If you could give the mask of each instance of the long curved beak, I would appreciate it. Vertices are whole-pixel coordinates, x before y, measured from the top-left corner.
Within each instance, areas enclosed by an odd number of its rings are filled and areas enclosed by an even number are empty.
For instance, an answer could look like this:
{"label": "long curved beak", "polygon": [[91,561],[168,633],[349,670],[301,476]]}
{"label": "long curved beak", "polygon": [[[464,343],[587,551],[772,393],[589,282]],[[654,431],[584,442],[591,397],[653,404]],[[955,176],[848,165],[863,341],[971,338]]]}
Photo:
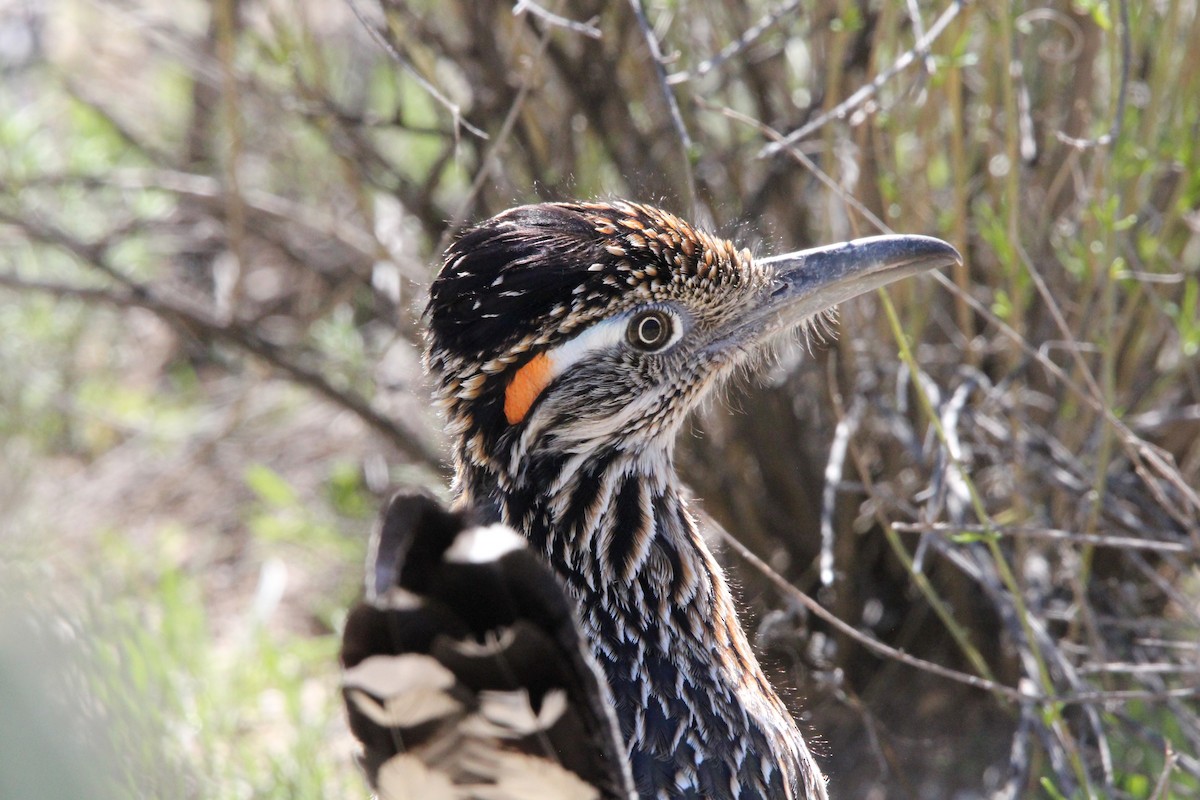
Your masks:
{"label": "long curved beak", "polygon": [[961,263],[961,256],[953,246],[937,238],[914,235],[890,235],[864,238],[762,259],[759,264],[774,272],[771,284],[750,316],[736,324],[739,330],[760,342],[777,333],[794,328],[803,322],[851,298],[893,282],[928,270]]}

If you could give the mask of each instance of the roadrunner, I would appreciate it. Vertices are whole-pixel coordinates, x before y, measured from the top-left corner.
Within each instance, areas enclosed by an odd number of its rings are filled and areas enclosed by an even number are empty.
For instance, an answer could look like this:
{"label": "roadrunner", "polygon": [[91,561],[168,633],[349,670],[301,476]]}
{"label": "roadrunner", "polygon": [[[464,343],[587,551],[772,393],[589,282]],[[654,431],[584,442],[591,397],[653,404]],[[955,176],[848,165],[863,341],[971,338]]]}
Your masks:
{"label": "roadrunner", "polygon": [[[707,546],[673,465],[673,441],[686,416],[711,390],[782,337],[803,328],[854,295],[959,259],[955,249],[938,239],[916,236],[876,237],[761,259],[654,207],[629,202],[532,205],[511,209],[468,231],[451,246],[431,291],[427,360],[454,450],[456,507],[466,515],[431,536],[399,500],[377,536],[368,607],[346,634],[347,700],[352,726],[365,743],[367,770],[386,797],[510,797],[767,798],[825,798],[825,781],[796,724],[763,673],[739,623],[727,581]],[[444,667],[453,660],[433,643],[485,660],[507,676],[494,684],[472,679],[460,664],[441,677],[455,701],[453,713],[414,713],[394,680],[365,679],[367,657],[422,658]],[[556,643],[539,662],[529,687],[504,655],[524,640],[539,597],[550,606],[564,590],[570,615],[543,623],[538,631]],[[540,790],[500,788],[500,756],[524,759],[505,776],[542,766]],[[428,577],[449,568],[488,570],[497,593],[481,579],[456,583]],[[570,707],[572,732],[593,737],[589,757],[580,761],[578,745],[552,727]],[[503,562],[521,554],[510,528],[551,568],[547,572]],[[412,790],[418,773],[447,781],[444,796]],[[481,620],[473,602],[504,610]],[[435,607],[447,632],[437,640]],[[599,681],[578,677],[598,666]],[[505,714],[515,696],[522,713]]]}

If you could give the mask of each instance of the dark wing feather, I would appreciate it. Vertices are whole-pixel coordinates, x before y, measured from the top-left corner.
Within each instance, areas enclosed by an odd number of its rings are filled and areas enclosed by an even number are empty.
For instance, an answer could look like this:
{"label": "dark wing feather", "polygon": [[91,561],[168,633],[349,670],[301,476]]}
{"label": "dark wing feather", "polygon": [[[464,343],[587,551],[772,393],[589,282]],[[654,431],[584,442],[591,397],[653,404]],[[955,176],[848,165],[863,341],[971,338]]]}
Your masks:
{"label": "dark wing feather", "polygon": [[389,503],[373,541],[367,571],[367,599],[350,613],[343,638],[343,692],[351,729],[363,747],[362,762],[372,785],[385,800],[459,798],[531,800],[538,798],[631,798],[632,783],[607,684],[581,639],[571,607],[557,579],[509,527],[476,525],[469,514],[450,512],[425,494],[400,494]]}

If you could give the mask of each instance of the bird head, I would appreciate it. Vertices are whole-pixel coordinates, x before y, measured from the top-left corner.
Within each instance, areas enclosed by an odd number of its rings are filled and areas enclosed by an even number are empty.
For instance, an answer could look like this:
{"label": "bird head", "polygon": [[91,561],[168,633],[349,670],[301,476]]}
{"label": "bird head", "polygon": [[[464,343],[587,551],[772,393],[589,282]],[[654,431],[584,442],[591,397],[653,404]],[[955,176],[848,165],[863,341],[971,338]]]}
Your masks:
{"label": "bird head", "polygon": [[947,243],[925,236],[875,237],[760,259],[657,208],[628,202],[529,205],[511,209],[466,232],[451,247],[431,290],[427,362],[461,459],[511,476],[523,456],[547,449],[574,455],[604,448],[667,448],[689,411],[723,378],[779,337],[831,311],[840,302],[895,280],[959,261],[959,254]]}

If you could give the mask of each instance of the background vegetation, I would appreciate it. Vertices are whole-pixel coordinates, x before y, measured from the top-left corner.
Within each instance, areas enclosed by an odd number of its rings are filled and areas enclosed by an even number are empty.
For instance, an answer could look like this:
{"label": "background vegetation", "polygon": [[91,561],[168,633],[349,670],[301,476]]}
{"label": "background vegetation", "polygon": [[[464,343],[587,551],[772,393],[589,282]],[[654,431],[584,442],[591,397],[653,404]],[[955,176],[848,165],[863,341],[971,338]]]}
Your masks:
{"label": "background vegetation", "polygon": [[703,507],[747,549],[726,545],[758,644],[816,738],[835,793],[844,797],[1193,797],[1200,793],[1200,309],[1200,16],[1195,0],[1046,2],[662,0],[564,3],[378,0],[5,0],[0,6],[0,707],[0,796],[365,797],[337,702],[337,629],[357,590],[366,534],[381,497],[398,484],[445,485],[444,444],[419,371],[420,306],[441,249],[460,227],[522,201],[624,196],[656,202],[766,253],[887,230],[943,235],[964,252],[964,267],[845,305],[838,339],[780,355],[767,374],[702,412],[680,446],[680,462]]}

